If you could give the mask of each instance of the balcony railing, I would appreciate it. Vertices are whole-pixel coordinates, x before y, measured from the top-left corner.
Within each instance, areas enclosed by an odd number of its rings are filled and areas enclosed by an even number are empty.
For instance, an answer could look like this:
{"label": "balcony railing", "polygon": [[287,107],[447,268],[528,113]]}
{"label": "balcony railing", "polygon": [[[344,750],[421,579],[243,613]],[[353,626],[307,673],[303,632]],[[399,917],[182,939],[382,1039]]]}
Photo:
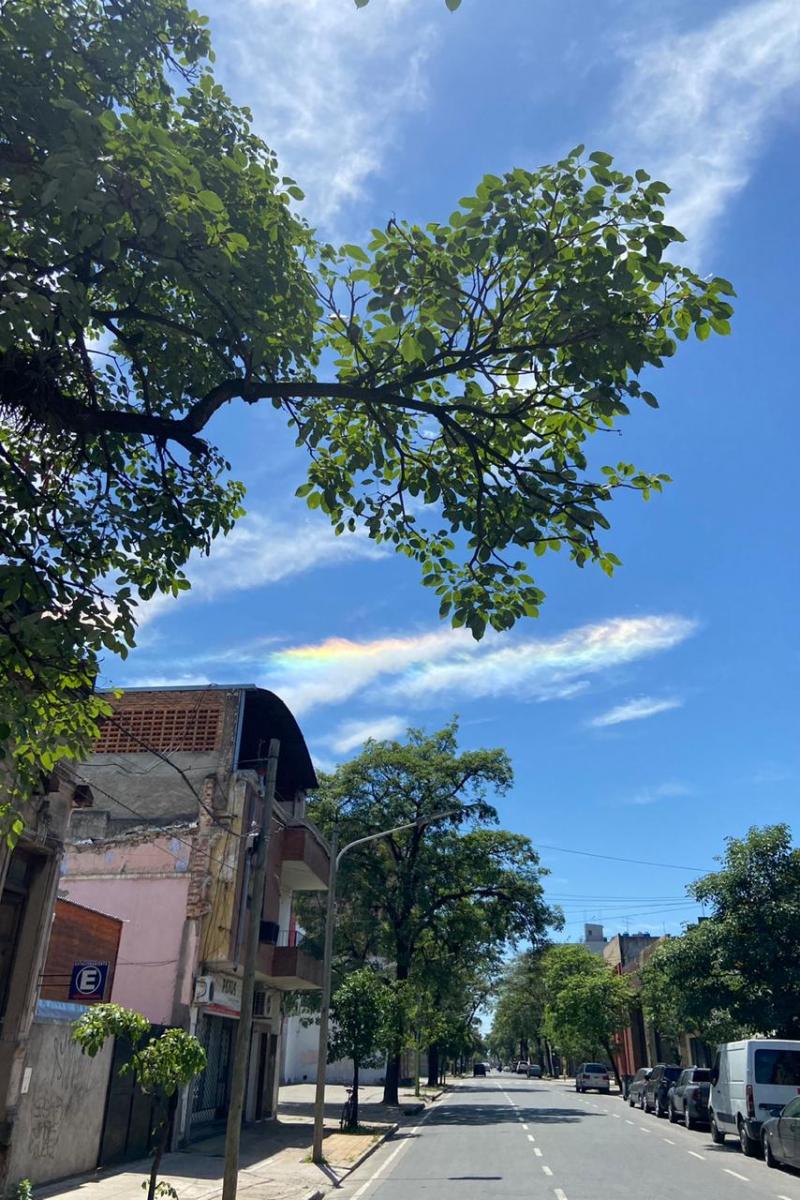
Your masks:
{"label": "balcony railing", "polygon": [[281,929],[276,922],[262,921],[259,940],[262,944],[280,947],[300,947],[303,943],[305,936],[304,931],[294,928]]}

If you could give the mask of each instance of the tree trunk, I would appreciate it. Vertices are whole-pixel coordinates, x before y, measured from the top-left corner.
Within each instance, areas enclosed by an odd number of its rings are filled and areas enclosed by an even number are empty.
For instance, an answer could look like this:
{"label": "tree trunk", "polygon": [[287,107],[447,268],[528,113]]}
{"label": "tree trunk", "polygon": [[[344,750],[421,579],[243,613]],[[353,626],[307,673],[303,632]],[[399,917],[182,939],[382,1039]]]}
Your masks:
{"label": "tree trunk", "polygon": [[610,1061],[618,1089],[622,1092],[622,1084],[614,1055],[610,1043],[606,1043],[606,1051]]}
{"label": "tree trunk", "polygon": [[171,1117],[176,1108],[178,1096],[177,1091],[170,1099],[166,1106],[159,1106],[162,1114],[161,1122],[156,1127],[154,1131],[156,1138],[153,1161],[151,1165],[148,1187],[147,1200],[154,1200],[159,1169],[171,1127]]}
{"label": "tree trunk", "polygon": [[354,1060],[353,1071],[351,1118],[351,1123],[350,1128],[357,1129],[359,1122],[359,1064],[357,1060]]}
{"label": "tree trunk", "polygon": [[384,1087],[383,1104],[397,1106],[399,1102],[399,1082],[401,1062],[401,1052],[391,1053],[387,1061],[386,1077]]}
{"label": "tree trunk", "polygon": [[[399,1086],[403,1041],[403,1031],[399,1030],[396,1042],[390,1049],[388,1056],[383,1098],[382,1103],[386,1105],[399,1106]],[[408,978],[410,956],[398,953],[396,971],[396,981],[401,982]]]}
{"label": "tree trunk", "polygon": [[440,1069],[439,1064],[439,1047],[438,1043],[431,1043],[428,1048],[428,1078],[427,1082],[429,1087],[436,1087],[439,1082]]}

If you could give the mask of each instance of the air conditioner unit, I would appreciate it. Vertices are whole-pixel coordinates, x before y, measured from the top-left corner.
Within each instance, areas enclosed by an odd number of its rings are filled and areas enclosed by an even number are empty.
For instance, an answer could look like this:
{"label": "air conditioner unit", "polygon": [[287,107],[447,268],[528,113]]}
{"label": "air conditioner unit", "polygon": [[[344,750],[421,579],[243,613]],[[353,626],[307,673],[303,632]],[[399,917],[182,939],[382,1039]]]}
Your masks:
{"label": "air conditioner unit", "polygon": [[264,1019],[270,1019],[273,1014],[273,1010],[274,994],[265,990],[256,990],[253,999],[253,1016]]}
{"label": "air conditioner unit", "polygon": [[194,1004],[209,1004],[213,1002],[214,996],[214,981],[213,976],[198,976],[195,981],[194,988]]}

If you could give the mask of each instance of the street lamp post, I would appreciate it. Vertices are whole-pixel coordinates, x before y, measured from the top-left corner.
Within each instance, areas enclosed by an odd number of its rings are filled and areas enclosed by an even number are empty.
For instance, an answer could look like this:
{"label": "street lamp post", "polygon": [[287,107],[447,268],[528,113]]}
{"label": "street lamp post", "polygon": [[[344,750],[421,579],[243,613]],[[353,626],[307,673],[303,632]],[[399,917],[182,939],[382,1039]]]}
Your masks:
{"label": "street lamp post", "polygon": [[323,976],[320,1015],[320,1029],[315,1098],[312,1161],[320,1165],[323,1160],[325,1081],[327,1063],[333,946],[335,923],[336,887],[339,864],[346,853],[357,847],[407,829],[419,828],[454,815],[459,815],[466,811],[466,806],[403,824],[354,840],[338,850],[338,828],[334,825],[330,845],[330,863],[326,913],[323,960]]}

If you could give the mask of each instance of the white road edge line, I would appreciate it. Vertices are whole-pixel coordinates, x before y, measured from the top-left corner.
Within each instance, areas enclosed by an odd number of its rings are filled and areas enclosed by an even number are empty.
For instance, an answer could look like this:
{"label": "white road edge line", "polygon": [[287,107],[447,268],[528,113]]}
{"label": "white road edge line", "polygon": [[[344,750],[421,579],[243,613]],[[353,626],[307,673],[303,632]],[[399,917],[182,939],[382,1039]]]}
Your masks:
{"label": "white road edge line", "polygon": [[553,1174],[552,1170],[546,1165],[543,1165],[542,1168],[543,1172],[548,1176],[552,1176]]}
{"label": "white road edge line", "polygon": [[749,1177],[744,1176],[737,1172],[728,1168],[723,1168],[724,1171],[730,1175],[742,1181],[749,1182]]}
{"label": "white road edge line", "polygon": [[700,1160],[705,1161],[705,1156],[702,1155],[694,1151],[688,1150],[688,1154]]}
{"label": "white road edge line", "polygon": [[358,1200],[377,1179],[381,1176],[392,1161],[410,1142],[414,1136],[418,1135],[421,1127],[434,1108],[435,1102],[433,1102],[421,1119],[417,1126],[413,1127],[403,1139],[380,1165],[370,1178],[363,1183],[353,1195],[352,1200]]}

